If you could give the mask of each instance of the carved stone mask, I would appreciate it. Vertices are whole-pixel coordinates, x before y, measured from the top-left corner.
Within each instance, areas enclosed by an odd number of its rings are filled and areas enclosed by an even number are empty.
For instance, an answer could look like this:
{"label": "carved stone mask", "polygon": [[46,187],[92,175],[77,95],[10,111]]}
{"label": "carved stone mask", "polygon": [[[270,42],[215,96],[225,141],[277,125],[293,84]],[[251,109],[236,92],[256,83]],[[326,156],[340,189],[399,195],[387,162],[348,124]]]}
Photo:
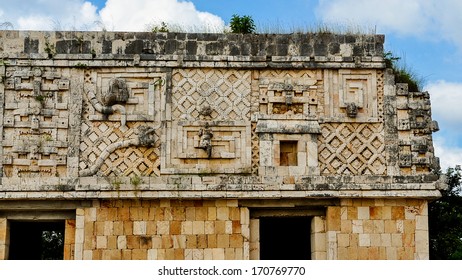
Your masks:
{"label": "carved stone mask", "polygon": [[106,93],[102,93],[102,104],[105,106],[111,106],[115,104],[122,104],[126,103],[129,97],[128,89],[124,80],[119,78],[114,78],[109,81],[109,88],[107,92]]}
{"label": "carved stone mask", "polygon": [[348,105],[347,103],[346,109],[348,117],[353,118],[355,118],[356,117],[358,112],[358,108],[355,103],[349,103]]}

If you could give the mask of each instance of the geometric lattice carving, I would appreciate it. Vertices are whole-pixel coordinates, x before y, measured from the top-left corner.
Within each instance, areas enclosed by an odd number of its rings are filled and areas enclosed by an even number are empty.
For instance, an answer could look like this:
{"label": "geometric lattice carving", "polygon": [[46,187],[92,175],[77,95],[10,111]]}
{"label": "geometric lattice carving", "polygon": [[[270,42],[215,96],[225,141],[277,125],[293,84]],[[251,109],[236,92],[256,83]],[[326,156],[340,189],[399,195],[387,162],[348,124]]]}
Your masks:
{"label": "geometric lattice carving", "polygon": [[260,113],[274,116],[279,115],[292,115],[317,116],[318,99],[317,92],[320,77],[317,72],[307,71],[264,71],[260,73],[259,82],[260,93],[259,95]]}
{"label": "geometric lattice carving", "polygon": [[[79,166],[80,170],[87,169],[94,165],[98,158],[108,146],[113,143],[128,139],[135,138],[138,127],[145,123],[139,122],[131,122],[127,123],[128,130],[121,132],[119,122],[98,122],[86,122],[82,124],[82,139],[80,147],[80,154],[81,154]],[[158,143],[153,147],[129,147],[117,149],[107,157],[99,170],[99,175],[108,176],[129,176],[133,174],[141,176],[148,176],[152,174],[159,175],[159,168],[160,163],[159,156],[160,152]]]}
{"label": "geometric lattice carving", "polygon": [[173,119],[192,120],[196,120],[200,117],[200,113],[203,108],[211,108],[210,117],[214,120],[250,120],[250,96],[251,88],[250,83],[251,71],[211,69],[180,69],[174,71],[172,77],[173,88],[172,93],[172,115]]}
{"label": "geometric lattice carving", "polygon": [[[343,120],[355,121],[356,122],[372,121],[377,122],[382,112],[378,112],[378,100],[382,101],[382,97],[378,97],[377,82],[377,71],[373,70],[359,70],[341,69],[337,71],[330,71],[326,72],[326,99],[328,102],[326,108],[326,116],[332,118],[336,121]],[[380,94],[384,93],[380,90]],[[353,112],[351,111],[353,107]]]}
{"label": "geometric lattice carving", "polygon": [[[250,137],[251,133],[250,122],[238,121],[221,122],[217,121],[211,122],[208,127],[204,121],[191,122],[187,121],[180,121],[178,122],[173,122],[172,128],[167,131],[166,139],[162,139],[162,145],[166,145],[162,150],[161,172],[166,174],[185,173],[250,173],[251,163],[251,144]],[[205,126],[211,132],[210,145],[211,149],[209,155],[201,145],[201,130],[202,132]]]}
{"label": "geometric lattice carving", "polygon": [[424,174],[439,169],[439,162],[434,153],[432,137],[432,133],[438,130],[437,123],[433,122],[431,116],[430,97],[427,92],[409,92],[407,84],[396,84],[397,100],[397,115],[398,117],[397,126],[399,141],[398,163],[402,175],[411,175]]}
{"label": "geometric lattice carving", "polygon": [[[106,71],[85,70],[85,92],[94,92],[102,104],[104,102],[104,93],[113,92],[124,95],[107,104],[123,103],[123,112],[108,115],[98,111],[87,95],[83,102],[83,113],[81,135],[79,170],[82,176],[89,176],[95,173],[102,176],[130,176],[134,174],[141,176],[159,175],[160,160],[159,139],[160,131],[154,131],[156,143],[142,143],[138,136],[142,133],[140,127],[152,128],[159,125],[161,102],[160,97],[165,90],[165,73],[149,72],[142,70],[132,69],[128,71],[119,68]],[[126,124],[120,121],[122,117],[126,118]]]}
{"label": "geometric lattice carving", "polygon": [[384,95],[384,71],[377,71],[377,103],[379,123],[383,121]]}
{"label": "geometric lattice carving", "polygon": [[370,123],[366,124],[352,123],[325,123],[321,125],[322,137],[319,144],[319,159],[321,171],[321,175],[347,174],[350,175],[386,175],[386,163],[384,153],[385,147],[383,133],[383,124],[379,123]]}
{"label": "geometric lattice carving", "polygon": [[68,128],[70,121],[74,116],[68,112],[70,102],[69,97],[69,89],[70,83],[69,79],[63,77],[69,77],[69,70],[58,71],[57,69],[45,68],[18,67],[8,69],[6,73],[3,142],[3,163],[5,176],[9,177],[68,176],[67,159],[70,145]]}
{"label": "geometric lattice carving", "polygon": [[260,158],[259,153],[260,155],[259,144],[259,138],[257,133],[256,132],[257,123],[252,121],[251,126],[251,142],[252,160],[252,164],[251,166],[253,175],[258,175],[258,173]]}

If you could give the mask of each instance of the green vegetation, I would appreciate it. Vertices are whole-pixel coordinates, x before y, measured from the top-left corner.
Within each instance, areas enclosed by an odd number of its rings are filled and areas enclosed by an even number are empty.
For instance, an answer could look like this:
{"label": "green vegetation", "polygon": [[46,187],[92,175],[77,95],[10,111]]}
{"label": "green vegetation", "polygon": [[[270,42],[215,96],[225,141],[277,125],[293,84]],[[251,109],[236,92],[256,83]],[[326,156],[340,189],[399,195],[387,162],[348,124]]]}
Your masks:
{"label": "green vegetation", "polygon": [[88,65],[87,64],[78,62],[78,63],[75,64],[74,67],[79,68],[87,69],[88,67]]}
{"label": "green vegetation", "polygon": [[56,54],[56,50],[55,46],[49,43],[48,40],[46,40],[45,45],[44,51],[48,54],[48,58],[50,58],[50,59]]}
{"label": "green vegetation", "polygon": [[462,198],[461,189],[462,180],[461,167],[457,166],[454,168],[448,168],[446,173],[448,186],[446,190],[441,191],[442,197],[434,202],[429,203],[429,230],[430,252],[430,259],[448,260],[449,259],[462,259]]}
{"label": "green vegetation", "polygon": [[385,63],[387,68],[392,68],[395,78],[395,83],[408,83],[408,88],[410,92],[417,92],[422,90],[424,79],[420,77],[411,69],[404,63],[402,62],[401,57],[395,56],[392,52],[388,51],[389,52],[384,53],[384,57]]}
{"label": "green vegetation", "polygon": [[255,33],[256,29],[256,26],[251,16],[246,16],[248,15],[241,16],[234,14],[231,19],[230,24],[231,32],[234,33],[239,33],[246,34]]}
{"label": "green vegetation", "polygon": [[143,184],[143,181],[141,177],[136,174],[135,174],[131,177],[130,178],[130,182],[135,188],[139,188],[138,187],[142,182]]}
{"label": "green vegetation", "polygon": [[151,28],[151,32],[170,32],[168,27],[167,24],[168,23],[162,22],[161,22],[159,27],[159,25],[155,25]]}

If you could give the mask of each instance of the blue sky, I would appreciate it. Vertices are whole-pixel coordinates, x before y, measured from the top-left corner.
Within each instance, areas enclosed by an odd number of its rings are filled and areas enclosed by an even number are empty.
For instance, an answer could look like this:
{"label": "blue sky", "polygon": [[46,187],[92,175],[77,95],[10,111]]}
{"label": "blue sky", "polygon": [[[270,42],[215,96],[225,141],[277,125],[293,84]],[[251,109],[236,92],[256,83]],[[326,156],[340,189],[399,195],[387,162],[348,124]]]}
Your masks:
{"label": "blue sky", "polygon": [[462,33],[459,28],[462,24],[462,1],[458,0],[219,0],[48,0],[0,0],[0,23],[11,23],[1,27],[25,30],[98,30],[105,29],[111,31],[147,31],[150,26],[158,24],[163,21],[170,25],[185,26],[194,26],[195,30],[222,31],[228,23],[233,14],[252,16],[260,32],[276,31],[280,30],[291,32],[300,29],[305,30],[325,25],[369,32],[373,32],[386,35],[385,48],[401,58],[404,63],[425,80],[424,89],[430,92],[432,102],[433,118],[439,122],[440,131],[434,134],[436,153],[440,158],[443,170],[462,163]]}

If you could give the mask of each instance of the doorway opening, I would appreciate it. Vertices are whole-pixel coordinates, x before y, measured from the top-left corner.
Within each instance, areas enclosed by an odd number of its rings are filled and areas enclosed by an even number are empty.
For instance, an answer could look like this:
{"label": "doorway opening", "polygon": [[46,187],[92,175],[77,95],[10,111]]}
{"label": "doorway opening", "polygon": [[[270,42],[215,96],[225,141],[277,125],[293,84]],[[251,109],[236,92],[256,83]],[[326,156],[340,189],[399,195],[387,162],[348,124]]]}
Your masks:
{"label": "doorway opening", "polygon": [[65,221],[14,221],[10,221],[10,229],[9,260],[62,260],[64,256],[64,239]]}
{"label": "doorway opening", "polygon": [[311,229],[311,217],[260,217],[260,260],[311,260],[311,248],[310,239]]}

